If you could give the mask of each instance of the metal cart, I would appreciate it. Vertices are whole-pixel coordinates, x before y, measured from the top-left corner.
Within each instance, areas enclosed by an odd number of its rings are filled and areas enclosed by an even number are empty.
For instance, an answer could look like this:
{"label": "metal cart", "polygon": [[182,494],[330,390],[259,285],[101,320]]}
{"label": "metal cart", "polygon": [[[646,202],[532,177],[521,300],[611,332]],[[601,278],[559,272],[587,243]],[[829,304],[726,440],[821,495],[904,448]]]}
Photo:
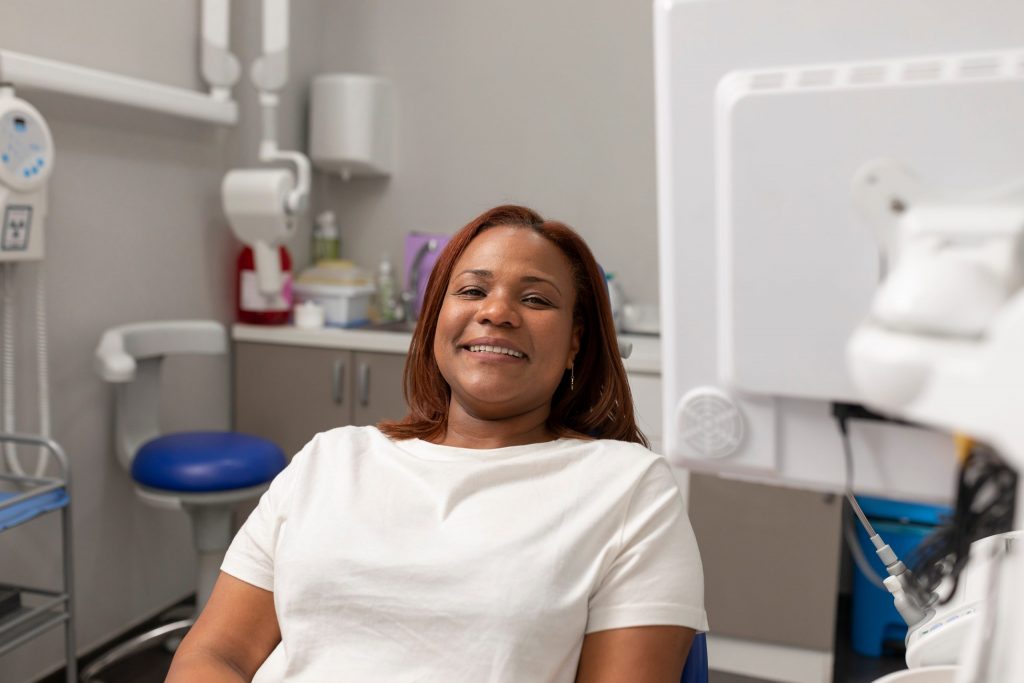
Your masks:
{"label": "metal cart", "polygon": [[0,533],[44,514],[59,511],[62,521],[63,588],[56,590],[0,583],[0,656],[59,625],[64,624],[66,652],[66,679],[68,683],[75,683],[77,676],[74,623],[70,491],[70,471],[68,459],[60,446],[53,440],[39,436],[18,434],[0,434],[0,444],[7,442],[44,448],[54,455],[59,465],[60,476],[43,478],[0,473]]}

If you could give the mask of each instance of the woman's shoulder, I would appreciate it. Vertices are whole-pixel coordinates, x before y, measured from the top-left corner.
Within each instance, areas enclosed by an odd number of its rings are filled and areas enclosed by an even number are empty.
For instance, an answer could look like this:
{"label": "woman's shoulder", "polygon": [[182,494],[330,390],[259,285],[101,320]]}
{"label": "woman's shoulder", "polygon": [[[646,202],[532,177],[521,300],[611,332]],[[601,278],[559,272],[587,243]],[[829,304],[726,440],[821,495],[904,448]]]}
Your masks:
{"label": "woman's shoulder", "polygon": [[663,456],[638,443],[607,439],[565,439],[569,447],[577,449],[582,458],[595,466],[626,477],[631,474],[637,479],[653,469],[670,473],[670,469],[666,460]]}
{"label": "woman's shoulder", "polygon": [[314,465],[326,461],[335,462],[349,454],[364,453],[368,450],[385,447],[391,442],[374,426],[358,426],[349,425],[334,428],[318,433],[296,454],[294,461]]}
{"label": "woman's shoulder", "polygon": [[390,440],[375,426],[371,425],[365,426],[347,425],[334,428],[318,433],[310,443],[318,442],[318,445],[336,445],[341,443],[368,444],[386,442]]}
{"label": "woman's shoulder", "polygon": [[581,444],[589,444],[590,448],[596,452],[603,453],[606,457],[627,459],[647,463],[663,460],[662,456],[639,443],[608,439],[602,439],[584,440],[580,439]]}

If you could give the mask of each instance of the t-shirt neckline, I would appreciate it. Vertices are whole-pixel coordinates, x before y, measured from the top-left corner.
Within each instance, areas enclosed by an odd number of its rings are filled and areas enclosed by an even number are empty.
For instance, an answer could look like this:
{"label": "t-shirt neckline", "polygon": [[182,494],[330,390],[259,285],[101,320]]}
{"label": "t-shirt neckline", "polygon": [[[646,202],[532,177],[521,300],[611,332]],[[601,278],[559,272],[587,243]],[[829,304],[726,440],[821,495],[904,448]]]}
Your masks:
{"label": "t-shirt neckline", "polygon": [[415,457],[427,460],[457,462],[491,462],[510,459],[528,455],[536,455],[560,449],[567,443],[576,440],[562,436],[550,441],[488,449],[474,449],[437,444],[421,439],[411,439],[394,442],[401,448]]}

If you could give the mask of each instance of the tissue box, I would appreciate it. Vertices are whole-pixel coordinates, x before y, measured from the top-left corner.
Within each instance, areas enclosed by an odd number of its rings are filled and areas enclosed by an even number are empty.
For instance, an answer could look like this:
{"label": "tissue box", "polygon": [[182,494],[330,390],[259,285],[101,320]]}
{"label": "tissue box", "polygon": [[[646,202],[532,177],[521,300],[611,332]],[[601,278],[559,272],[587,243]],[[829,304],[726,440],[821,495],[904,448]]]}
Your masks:
{"label": "tissue box", "polygon": [[293,286],[297,302],[313,301],[323,307],[325,312],[325,324],[329,326],[342,327],[357,327],[369,323],[369,303],[375,288],[371,284],[357,285],[339,285],[296,282]]}

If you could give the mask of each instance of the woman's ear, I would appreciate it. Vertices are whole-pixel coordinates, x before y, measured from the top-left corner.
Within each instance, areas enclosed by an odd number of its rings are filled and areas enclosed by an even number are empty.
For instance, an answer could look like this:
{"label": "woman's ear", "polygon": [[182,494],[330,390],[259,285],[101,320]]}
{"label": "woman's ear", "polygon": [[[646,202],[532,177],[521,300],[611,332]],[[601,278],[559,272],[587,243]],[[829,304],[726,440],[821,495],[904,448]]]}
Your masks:
{"label": "woman's ear", "polygon": [[579,351],[581,338],[583,330],[582,324],[578,322],[574,322],[571,337],[569,355],[566,366],[566,369],[571,368],[574,363],[575,358]]}

